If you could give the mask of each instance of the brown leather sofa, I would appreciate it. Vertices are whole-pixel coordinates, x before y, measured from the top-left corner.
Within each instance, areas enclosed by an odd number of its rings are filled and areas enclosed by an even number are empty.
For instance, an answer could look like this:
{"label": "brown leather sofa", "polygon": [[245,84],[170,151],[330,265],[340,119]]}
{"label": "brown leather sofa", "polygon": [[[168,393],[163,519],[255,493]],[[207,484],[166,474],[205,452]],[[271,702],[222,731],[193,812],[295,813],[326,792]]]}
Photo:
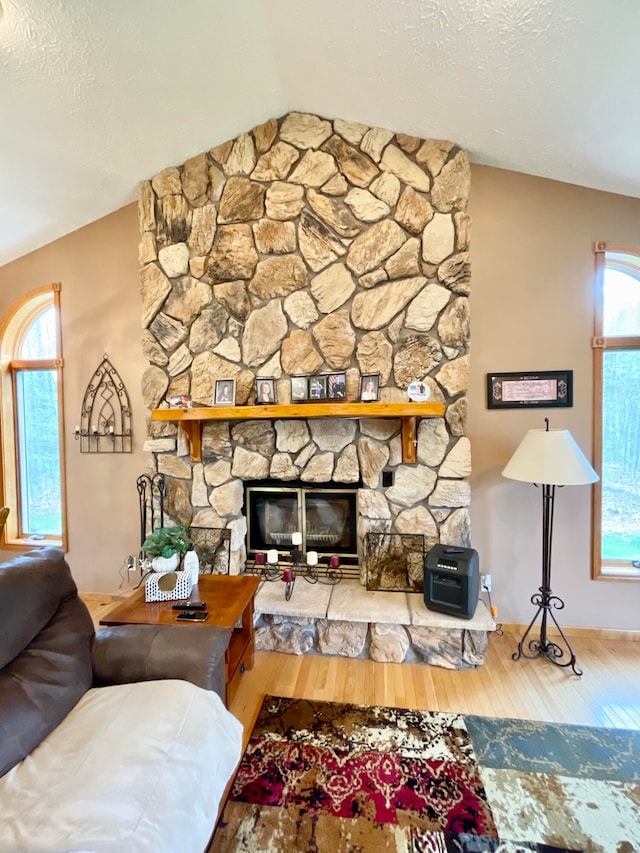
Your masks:
{"label": "brown leather sofa", "polygon": [[[62,550],[45,547],[0,565],[0,840],[0,851],[78,849],[89,851],[203,849],[213,829],[221,795],[241,754],[242,727],[224,707],[224,656],[230,632],[224,628],[199,626],[196,632],[184,626],[121,626],[94,631],[92,620],[78,593]],[[124,818],[121,826],[112,827],[127,770],[136,774],[141,795],[138,812]],[[198,822],[188,818],[210,773],[218,777]],[[98,799],[105,800],[109,810],[103,820],[96,811]],[[161,817],[165,802],[175,802],[175,813]],[[169,825],[184,822],[179,842]],[[86,827],[87,800],[96,819]],[[102,778],[94,796],[90,794],[94,776]],[[131,811],[132,793],[128,793],[124,815]],[[25,797],[32,799],[29,809],[22,808]],[[41,786],[37,798],[33,798],[33,788]],[[148,806],[152,789],[154,806]]]}

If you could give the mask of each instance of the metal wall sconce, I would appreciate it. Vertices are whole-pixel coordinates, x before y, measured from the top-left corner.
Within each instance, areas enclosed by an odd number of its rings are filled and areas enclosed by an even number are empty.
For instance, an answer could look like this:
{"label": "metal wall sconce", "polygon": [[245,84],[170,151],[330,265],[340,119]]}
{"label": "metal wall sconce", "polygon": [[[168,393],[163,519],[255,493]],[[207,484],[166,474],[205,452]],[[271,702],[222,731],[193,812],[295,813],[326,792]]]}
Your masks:
{"label": "metal wall sconce", "polygon": [[74,433],[76,440],[80,441],[80,450],[84,453],[128,453],[132,451],[132,419],[128,393],[120,376],[105,354],[103,360],[95,371],[87,387],[83,400],[81,415],[81,424],[75,426]]}

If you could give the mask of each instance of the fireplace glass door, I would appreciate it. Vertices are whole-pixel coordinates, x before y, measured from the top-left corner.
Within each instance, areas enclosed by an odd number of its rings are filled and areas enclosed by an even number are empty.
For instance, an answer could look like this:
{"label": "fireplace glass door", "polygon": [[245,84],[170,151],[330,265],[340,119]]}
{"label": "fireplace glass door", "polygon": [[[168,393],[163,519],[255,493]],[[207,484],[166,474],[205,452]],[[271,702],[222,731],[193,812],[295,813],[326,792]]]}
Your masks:
{"label": "fireplace glass door", "polygon": [[253,560],[256,552],[274,549],[287,554],[292,550],[292,534],[298,530],[302,535],[301,552],[316,551],[320,560],[331,555],[339,555],[343,564],[357,565],[357,489],[315,488],[294,488],[274,486],[248,486],[246,490],[248,559]]}

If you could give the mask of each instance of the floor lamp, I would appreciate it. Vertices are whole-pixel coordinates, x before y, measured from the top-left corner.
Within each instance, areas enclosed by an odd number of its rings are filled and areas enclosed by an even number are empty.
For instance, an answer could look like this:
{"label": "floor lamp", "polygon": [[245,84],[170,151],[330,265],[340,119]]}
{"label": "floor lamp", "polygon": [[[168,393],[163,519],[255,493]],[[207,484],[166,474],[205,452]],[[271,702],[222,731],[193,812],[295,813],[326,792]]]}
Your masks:
{"label": "floor lamp", "polygon": [[[556,487],[590,484],[599,480],[598,476],[578,446],[568,430],[549,430],[549,419],[545,418],[546,428],[529,430],[502,472],[506,478],[541,486],[542,490],[543,521],[542,528],[542,582],[538,591],[531,596],[531,603],[538,608],[513,655],[514,661],[524,657],[531,659],[543,656],[556,665],[571,668],[576,675],[583,675],[578,667],[575,655],[554,614],[554,610],[564,609],[564,601],[551,592],[551,562],[554,504]],[[547,630],[549,617],[560,633],[566,649],[549,640]],[[540,636],[527,640],[538,617],[541,617]],[[567,651],[569,659],[562,661]]]}

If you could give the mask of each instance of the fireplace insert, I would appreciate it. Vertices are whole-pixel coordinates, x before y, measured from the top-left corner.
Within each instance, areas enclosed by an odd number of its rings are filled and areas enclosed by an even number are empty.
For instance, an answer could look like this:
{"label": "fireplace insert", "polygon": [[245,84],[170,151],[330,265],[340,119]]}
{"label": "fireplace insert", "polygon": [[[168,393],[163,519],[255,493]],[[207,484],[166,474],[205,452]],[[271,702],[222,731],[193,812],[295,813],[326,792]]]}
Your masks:
{"label": "fireplace insert", "polygon": [[280,554],[287,555],[292,551],[292,533],[299,532],[302,538],[300,548],[304,556],[311,551],[317,552],[319,572],[331,556],[338,555],[342,566],[358,566],[357,531],[358,512],[357,501],[358,489],[334,486],[268,485],[246,485],[245,500],[247,523],[247,561],[254,561],[256,553],[276,549]]}

